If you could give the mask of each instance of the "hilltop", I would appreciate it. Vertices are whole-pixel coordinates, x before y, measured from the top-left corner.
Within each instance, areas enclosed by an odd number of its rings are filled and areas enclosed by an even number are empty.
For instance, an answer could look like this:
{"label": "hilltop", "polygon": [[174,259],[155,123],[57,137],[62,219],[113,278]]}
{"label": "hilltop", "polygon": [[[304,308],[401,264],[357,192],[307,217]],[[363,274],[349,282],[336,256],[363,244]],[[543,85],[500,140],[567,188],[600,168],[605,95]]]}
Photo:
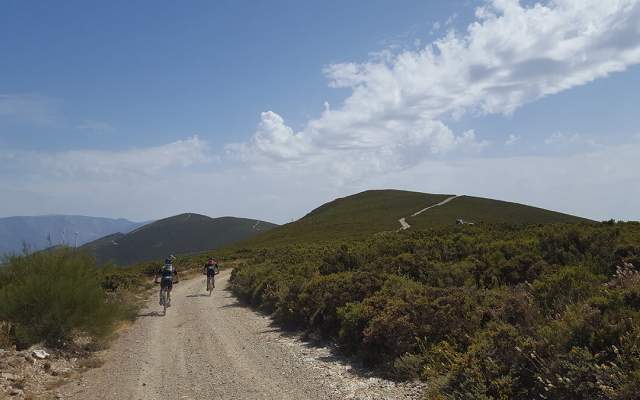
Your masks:
{"label": "hilltop", "polygon": [[[422,229],[434,227],[455,225],[458,220],[479,224],[494,223],[527,224],[570,223],[589,222],[587,219],[531,206],[491,199],[467,196],[456,196],[449,194],[433,194],[396,190],[371,190],[331,201],[315,209],[300,219],[264,233],[237,245],[247,247],[278,246],[307,242],[323,242],[359,238],[378,232],[399,230],[402,226],[399,220],[404,218],[410,229]],[[442,205],[431,208],[413,216],[417,212],[446,201],[452,199]]]}
{"label": "hilltop", "polygon": [[81,247],[94,255],[99,263],[113,262],[118,265],[129,265],[137,262],[160,259],[171,253],[183,254],[215,249],[250,237],[278,226],[268,222],[250,219],[231,217],[212,218],[207,216],[191,213],[186,213],[156,221],[125,234],[117,233],[103,237]]}

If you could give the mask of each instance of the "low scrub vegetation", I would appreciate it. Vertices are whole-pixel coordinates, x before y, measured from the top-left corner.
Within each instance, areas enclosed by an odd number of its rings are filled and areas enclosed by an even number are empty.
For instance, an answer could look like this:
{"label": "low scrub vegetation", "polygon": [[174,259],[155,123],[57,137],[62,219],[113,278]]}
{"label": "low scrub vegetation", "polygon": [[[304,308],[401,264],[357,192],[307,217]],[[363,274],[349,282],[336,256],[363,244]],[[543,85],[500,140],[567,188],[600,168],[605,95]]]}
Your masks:
{"label": "low scrub vegetation", "polygon": [[111,332],[114,322],[134,316],[134,308],[119,297],[113,295],[116,286],[130,283],[125,275],[109,273],[110,269],[98,269],[93,259],[85,254],[69,249],[60,249],[50,252],[44,252],[8,258],[0,271],[0,326],[4,327],[2,336],[5,345],[11,342],[19,347],[27,347],[33,344],[42,342],[51,347],[65,347],[76,334],[87,334],[97,338],[104,337]]}
{"label": "low scrub vegetation", "polygon": [[250,261],[234,270],[231,278],[232,288],[239,297],[273,315],[281,323],[335,340],[345,353],[354,355],[400,379],[422,379],[429,382],[428,399],[637,399],[640,386],[640,223],[566,224],[528,227],[505,225],[462,226],[413,232],[383,233],[339,246],[302,245],[254,251]]}

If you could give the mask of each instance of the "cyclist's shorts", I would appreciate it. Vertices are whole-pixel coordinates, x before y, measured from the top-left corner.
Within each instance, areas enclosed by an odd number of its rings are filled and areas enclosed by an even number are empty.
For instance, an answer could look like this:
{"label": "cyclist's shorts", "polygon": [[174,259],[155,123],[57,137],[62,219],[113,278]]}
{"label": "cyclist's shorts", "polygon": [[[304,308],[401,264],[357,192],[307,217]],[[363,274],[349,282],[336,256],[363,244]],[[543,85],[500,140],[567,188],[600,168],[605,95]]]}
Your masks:
{"label": "cyclist's shorts", "polygon": [[161,288],[163,289],[165,288],[171,290],[172,288],[173,283],[173,279],[170,277],[163,277],[160,284],[161,284]]}
{"label": "cyclist's shorts", "polygon": [[212,267],[207,267],[207,277],[209,277],[209,278],[214,276],[215,274],[215,269]]}

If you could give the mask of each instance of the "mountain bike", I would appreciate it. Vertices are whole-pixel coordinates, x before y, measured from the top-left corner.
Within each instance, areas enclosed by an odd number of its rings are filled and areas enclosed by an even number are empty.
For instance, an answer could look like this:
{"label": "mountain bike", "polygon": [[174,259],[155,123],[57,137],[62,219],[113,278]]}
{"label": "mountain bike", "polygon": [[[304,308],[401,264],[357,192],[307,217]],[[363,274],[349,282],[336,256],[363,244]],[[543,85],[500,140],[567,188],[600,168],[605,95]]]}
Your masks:
{"label": "mountain bike", "polygon": [[211,296],[213,289],[215,286],[215,278],[214,280],[215,275],[219,274],[219,267],[215,265],[213,275],[209,276],[205,269],[205,274],[207,274],[207,286],[206,286],[208,293],[209,296]]}
{"label": "mountain bike", "polygon": [[[159,283],[161,284],[160,299],[160,305],[163,306],[163,315],[166,315],[167,308],[170,307],[171,303],[171,298],[170,293],[168,289],[168,286],[162,286],[162,281]],[[178,282],[178,280],[176,280],[171,283],[171,285],[179,283]]]}
{"label": "mountain bike", "polygon": [[215,276],[207,276],[207,288],[208,294],[210,297],[215,286],[214,277]]}
{"label": "mountain bike", "polygon": [[160,297],[160,303],[163,307],[163,315],[166,315],[166,313],[169,303],[169,294],[167,288],[165,287],[166,288],[161,288]]}

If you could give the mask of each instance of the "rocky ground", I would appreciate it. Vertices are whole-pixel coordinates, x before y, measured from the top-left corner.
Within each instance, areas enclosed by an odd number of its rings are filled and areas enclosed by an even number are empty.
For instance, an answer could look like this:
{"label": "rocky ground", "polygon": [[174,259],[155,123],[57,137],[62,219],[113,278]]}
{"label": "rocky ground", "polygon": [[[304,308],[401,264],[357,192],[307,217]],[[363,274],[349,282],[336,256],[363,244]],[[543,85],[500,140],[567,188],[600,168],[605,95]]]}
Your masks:
{"label": "rocky ground", "polygon": [[82,370],[96,366],[97,361],[86,355],[77,356],[69,352],[65,353],[55,352],[38,348],[34,348],[27,350],[20,351],[12,350],[0,350],[0,399],[53,399],[62,397],[56,390],[59,386],[67,382],[76,374]]}

